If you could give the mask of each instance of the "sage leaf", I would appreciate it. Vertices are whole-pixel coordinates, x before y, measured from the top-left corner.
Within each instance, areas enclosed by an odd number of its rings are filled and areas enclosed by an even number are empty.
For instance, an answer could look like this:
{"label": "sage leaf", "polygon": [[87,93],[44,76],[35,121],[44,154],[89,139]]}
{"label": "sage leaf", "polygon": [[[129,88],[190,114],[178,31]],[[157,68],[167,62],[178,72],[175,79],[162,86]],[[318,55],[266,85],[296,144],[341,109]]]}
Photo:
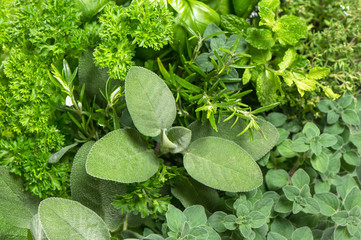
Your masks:
{"label": "sage leaf", "polygon": [[178,176],[175,180],[171,188],[171,191],[174,197],[180,201],[184,207],[188,207],[199,204],[205,207],[207,210],[212,211],[219,203],[220,199],[216,190],[208,187],[196,181],[191,178],[188,178],[184,176]]}
{"label": "sage leaf", "polygon": [[236,192],[253,190],[262,184],[262,174],[259,167],[248,153],[234,142],[224,139],[216,137],[204,137],[193,142],[189,147],[184,157],[184,166],[190,176],[191,176],[198,181],[210,187],[225,191]]}
{"label": "sage leaf", "polygon": [[40,221],[45,233],[49,240],[95,240],[93,239],[102,240],[110,240],[110,234],[105,223],[96,213],[77,202],[72,200],[57,198],[49,198],[42,201],[39,206],[39,215]]}
{"label": "sage leaf", "polygon": [[172,153],[177,153],[181,152],[187,148],[191,141],[192,132],[188,129],[183,127],[171,127],[167,132],[167,136],[170,141],[176,145],[177,146],[169,151]]}
{"label": "sage leaf", "polygon": [[48,161],[50,163],[55,163],[59,161],[68,151],[76,146],[77,146],[78,142],[76,142],[72,144],[65,147],[64,147],[57,152],[51,155]]}
{"label": "sage leaf", "polygon": [[241,132],[242,132],[247,125],[245,120],[239,119],[236,124],[232,128],[233,122],[229,121],[224,122],[225,117],[221,117],[221,122],[217,124],[218,132],[214,131],[211,125],[207,121],[203,126],[200,121],[196,121],[190,124],[188,127],[192,132],[192,142],[200,138],[209,136],[213,136],[222,138],[233,141],[245,150],[251,155],[253,159],[257,161],[267,153],[274,147],[277,142],[279,135],[277,129],[270,123],[260,118],[256,119],[256,121],[260,127],[262,132],[264,136],[259,132],[255,131],[253,133],[253,141],[250,137],[249,133],[246,132],[240,136],[236,136]]}
{"label": "sage leaf", "polygon": [[38,207],[40,200],[35,196],[24,190],[22,182],[20,178],[11,174],[8,168],[0,165],[0,214],[7,222],[16,227],[23,228],[30,228],[31,219],[37,212]]}
{"label": "sage leaf", "polygon": [[133,66],[129,70],[125,80],[125,97],[128,109],[134,124],[138,130],[140,132],[144,135],[154,137],[159,135],[162,129],[168,129],[172,124],[176,116],[176,109],[175,100],[171,92],[163,80],[154,73],[142,67]]}
{"label": "sage leaf", "polygon": [[[14,226],[6,221],[3,216],[0,215],[0,239],[5,240],[28,240],[27,233],[28,235],[28,229],[24,228],[19,228]],[[39,240],[35,238],[34,240]]]}
{"label": "sage leaf", "polygon": [[78,151],[74,158],[70,176],[71,194],[73,200],[77,201],[97,213],[105,222],[110,230],[113,231],[117,230],[122,223],[123,217],[121,212],[113,207],[112,203],[116,195],[126,194],[126,188],[124,184],[98,179],[87,174],[85,166],[88,154],[95,142],[90,141],[84,144]]}
{"label": "sage leaf", "polygon": [[159,162],[153,151],[154,150],[147,149],[147,143],[137,131],[133,129],[121,129],[110,132],[95,143],[92,147],[87,157],[86,168],[87,173],[94,177],[106,180],[110,180],[123,183],[142,182],[147,180],[157,172],[159,166]]}
{"label": "sage leaf", "polygon": [[35,240],[47,240],[48,238],[46,236],[42,226],[41,225],[40,219],[38,214],[35,214],[32,219],[31,222],[30,229],[32,236],[34,239]]}

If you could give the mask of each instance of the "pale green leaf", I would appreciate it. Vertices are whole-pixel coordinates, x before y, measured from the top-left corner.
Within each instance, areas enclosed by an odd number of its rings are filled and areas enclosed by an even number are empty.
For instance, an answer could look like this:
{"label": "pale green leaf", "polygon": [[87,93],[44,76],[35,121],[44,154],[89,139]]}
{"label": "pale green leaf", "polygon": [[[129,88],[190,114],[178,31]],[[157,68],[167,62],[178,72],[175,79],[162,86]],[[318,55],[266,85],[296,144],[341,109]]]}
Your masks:
{"label": "pale green leaf", "polygon": [[187,207],[183,212],[187,219],[187,221],[192,229],[193,226],[194,227],[205,225],[207,221],[207,218],[204,207],[200,205],[195,205],[193,206]]}
{"label": "pale green leaf", "polygon": [[95,143],[92,147],[87,157],[86,168],[87,173],[94,177],[106,180],[110,180],[123,183],[142,182],[147,180],[157,172],[159,165],[159,161],[152,150],[147,148],[147,143],[137,131],[133,129],[121,129],[110,132]]}
{"label": "pale green leaf", "polygon": [[176,115],[176,109],[175,100],[171,92],[163,80],[154,73],[142,67],[134,66],[129,70],[125,80],[125,97],[128,109],[135,126],[143,135],[155,137],[159,135],[162,129],[166,129],[170,127],[175,119]]}
{"label": "pale green leaf", "polygon": [[249,191],[254,189],[261,185],[263,178],[260,169],[249,154],[238,145],[231,141],[216,137],[204,137],[192,142],[188,149],[188,151],[184,157],[184,166],[190,176],[191,176],[198,181],[210,187],[220,190],[234,192],[245,191]]}
{"label": "pale green leaf", "polygon": [[236,143],[249,153],[256,161],[262,157],[272,149],[275,145],[278,139],[279,135],[277,129],[270,123],[264,120],[260,119],[256,119],[256,123],[257,122],[263,134],[257,131],[253,131],[253,139],[251,139],[248,131],[238,137],[237,135],[244,130],[247,125],[246,121],[240,118],[232,128],[233,120],[231,120],[224,122],[225,117],[221,117],[221,122],[217,124],[218,132],[214,131],[210,124],[207,121],[203,126],[200,121],[196,121],[188,126],[192,131],[192,142],[200,138],[210,136],[220,137],[226,139],[233,141]]}
{"label": "pale green leaf", "polygon": [[316,170],[322,173],[325,173],[328,169],[329,164],[330,160],[328,155],[326,153],[322,152],[320,154],[312,157],[311,160],[312,167]]}
{"label": "pale green leaf", "polygon": [[355,186],[352,189],[347,195],[344,201],[344,206],[346,210],[350,210],[354,207],[357,206],[361,208],[361,192],[359,188]]}
{"label": "pale green leaf", "polygon": [[271,225],[271,231],[274,232],[278,233],[285,237],[290,240],[294,230],[294,227],[290,221],[284,218],[277,217],[279,218],[274,219]]}
{"label": "pale green leaf", "polygon": [[260,6],[258,8],[259,12],[258,12],[261,18],[261,20],[259,24],[260,26],[264,25],[272,28],[274,26],[275,22],[275,15],[274,10],[273,12],[271,8],[268,7]]}
{"label": "pale green leaf", "polygon": [[170,229],[175,232],[181,232],[183,226],[187,220],[186,216],[183,214],[184,213],[172,205],[170,205],[172,204],[168,205],[168,210],[166,214],[167,221],[167,225],[169,228]]}
{"label": "pale green leaf", "polygon": [[38,214],[35,214],[32,219],[31,222],[30,229],[32,236],[34,239],[35,240],[46,240],[47,238],[44,231],[42,225],[41,227],[40,219]]}
{"label": "pale green leaf", "polygon": [[336,195],[333,195],[335,194],[328,192],[324,192],[326,193],[319,193],[315,194],[314,199],[318,202],[320,207],[320,211],[323,215],[327,216],[331,216],[337,212],[340,205],[340,202]]}
{"label": "pale green leaf", "polygon": [[76,0],[75,3],[77,4],[75,4],[78,9],[82,13],[82,17],[86,20],[88,21],[99,12],[100,12],[109,1],[110,0]]}
{"label": "pale green leaf", "polygon": [[121,195],[126,193],[126,188],[124,184],[98,179],[88,175],[85,168],[87,156],[94,143],[95,142],[87,142],[80,148],[74,158],[74,159],[70,176],[71,193],[72,199],[79,202],[97,213],[105,222],[110,230],[114,231],[119,228],[123,218],[121,212],[113,207],[112,203],[116,195]]}
{"label": "pale green leaf", "polygon": [[274,72],[268,70],[264,70],[258,77],[256,83],[257,84],[256,89],[258,99],[263,106],[265,105],[272,104],[278,102],[279,98],[281,97],[280,92],[282,92],[280,79],[279,78]]}
{"label": "pale green leaf", "polygon": [[0,214],[7,222],[16,227],[23,228],[30,228],[31,218],[37,213],[37,209],[40,201],[37,197],[25,191],[23,187],[23,183],[19,177],[11,174],[8,168],[0,165]]}
{"label": "pale green leaf", "polygon": [[289,180],[289,176],[287,172],[285,170],[281,169],[270,169],[266,174],[265,179],[267,186],[269,190],[277,190],[281,188],[287,184]]}
{"label": "pale green leaf", "polygon": [[305,185],[308,185],[310,182],[310,178],[308,174],[301,168],[300,168],[293,174],[292,178],[292,182],[294,186],[300,189]]}
{"label": "pale green leaf", "polygon": [[49,240],[95,240],[93,239],[102,240],[110,239],[110,234],[105,223],[96,213],[77,202],[72,200],[57,198],[49,198],[42,201],[39,206],[39,215],[41,224]]}
{"label": "pale green leaf", "polygon": [[350,109],[346,109],[341,115],[342,119],[346,124],[353,125],[358,125],[360,124],[360,120],[356,112],[356,111]]}
{"label": "pale green leaf", "polygon": [[313,238],[312,231],[307,227],[302,227],[297,229],[293,232],[291,240],[313,240]]}
{"label": "pale green leaf", "polygon": [[187,148],[191,141],[192,131],[187,128],[182,127],[178,126],[179,127],[174,127],[170,128],[167,132],[167,136],[170,141],[176,145],[176,148],[170,149],[170,152],[173,153],[177,153],[181,152]]}

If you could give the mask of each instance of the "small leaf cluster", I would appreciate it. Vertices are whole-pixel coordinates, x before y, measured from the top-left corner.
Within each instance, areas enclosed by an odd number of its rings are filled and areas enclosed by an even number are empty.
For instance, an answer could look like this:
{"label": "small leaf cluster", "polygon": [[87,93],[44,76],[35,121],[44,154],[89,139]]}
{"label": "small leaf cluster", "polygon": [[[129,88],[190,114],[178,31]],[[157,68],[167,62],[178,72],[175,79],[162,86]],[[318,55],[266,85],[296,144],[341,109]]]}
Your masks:
{"label": "small leaf cluster", "polygon": [[99,20],[101,27],[99,34],[101,40],[94,51],[94,63],[101,68],[107,68],[111,78],[123,80],[128,69],[134,64],[132,60],[135,54],[135,47],[151,48],[158,50],[168,43],[172,41],[173,27],[173,17],[170,11],[159,1],[143,1],[135,0],[127,7],[119,6],[112,4],[108,4],[105,8],[103,13],[99,16]]}
{"label": "small leaf cluster", "polygon": [[242,76],[242,82],[244,85],[251,82],[255,87],[259,102],[263,105],[271,104],[279,101],[285,103],[288,101],[284,98],[288,93],[287,89],[296,87],[301,97],[307,92],[316,90],[318,87],[322,88],[327,96],[334,99],[338,97],[327,85],[321,85],[317,80],[321,79],[327,76],[329,72],[327,68],[319,67],[311,67],[307,59],[300,55],[296,51],[297,47],[300,43],[300,40],[307,37],[307,27],[306,22],[302,19],[293,15],[285,15],[279,16],[280,1],[260,1],[258,4],[258,12],[259,18],[253,19],[252,25],[242,18],[232,15],[225,15],[221,17],[221,24],[222,28],[233,33],[238,33],[243,35],[248,43],[246,53],[250,56],[242,61],[256,67],[246,69]]}

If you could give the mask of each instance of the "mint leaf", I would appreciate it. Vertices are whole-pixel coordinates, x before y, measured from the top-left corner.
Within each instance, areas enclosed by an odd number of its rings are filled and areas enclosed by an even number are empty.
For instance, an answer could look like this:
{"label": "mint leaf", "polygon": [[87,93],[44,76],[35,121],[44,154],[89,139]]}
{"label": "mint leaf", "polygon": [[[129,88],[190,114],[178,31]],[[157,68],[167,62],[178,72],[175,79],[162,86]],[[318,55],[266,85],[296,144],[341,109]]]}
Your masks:
{"label": "mint leaf", "polygon": [[272,29],[276,34],[279,41],[282,45],[295,45],[301,38],[305,38],[307,35],[307,27],[306,22],[302,19],[296,16],[290,15],[284,15],[277,21],[276,25]]}
{"label": "mint leaf", "polygon": [[328,76],[328,75],[330,71],[330,69],[322,67],[315,67],[311,69],[307,75],[307,78],[309,78],[317,80],[321,79],[327,76]]}
{"label": "mint leaf", "polygon": [[264,29],[252,28],[248,28],[247,31],[247,35],[246,40],[249,44],[258,49],[265,50],[271,48],[275,43],[275,42],[272,36],[272,32],[270,30]]}

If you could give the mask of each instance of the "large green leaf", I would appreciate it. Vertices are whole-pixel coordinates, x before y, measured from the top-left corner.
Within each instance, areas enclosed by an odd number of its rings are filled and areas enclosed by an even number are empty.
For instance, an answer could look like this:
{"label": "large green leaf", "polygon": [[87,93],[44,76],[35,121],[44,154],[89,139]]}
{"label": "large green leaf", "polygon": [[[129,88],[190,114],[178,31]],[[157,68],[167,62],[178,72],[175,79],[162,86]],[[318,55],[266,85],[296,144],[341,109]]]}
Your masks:
{"label": "large green leaf", "polygon": [[221,118],[221,121],[221,122],[217,124],[218,132],[213,129],[208,121],[203,125],[199,121],[195,121],[187,127],[192,130],[192,141],[196,140],[203,137],[212,136],[224,138],[235,142],[245,150],[252,156],[254,160],[258,160],[262,157],[274,147],[277,141],[279,135],[277,129],[270,123],[262,119],[258,119],[256,120],[259,125],[264,136],[260,132],[254,131],[253,134],[253,141],[250,137],[248,131],[240,136],[236,136],[241,132],[242,132],[247,125],[245,120],[239,119],[237,123],[231,128],[232,124],[233,124],[232,120],[225,122],[222,121],[225,118]]}
{"label": "large green leaf", "polygon": [[173,9],[177,12],[176,16],[178,20],[177,21],[181,24],[193,35],[197,35],[198,32],[202,34],[207,26],[211,23],[215,23],[217,26],[220,22],[220,18],[218,13],[211,8],[205,4],[199,1],[191,0],[168,0],[168,2]]}
{"label": "large green leaf", "polygon": [[0,214],[4,219],[6,221],[12,225],[21,228],[29,228],[32,217],[37,213],[38,203],[39,205],[40,200],[36,197],[27,192],[24,191],[23,184],[21,180],[17,177],[11,174],[9,170],[5,166],[0,166]]}
{"label": "large green leaf", "polygon": [[208,186],[220,190],[234,192],[253,190],[262,184],[263,179],[261,171],[257,164],[247,152],[234,142],[218,137],[206,137],[195,140],[189,147],[184,157],[184,166],[191,177]]}
{"label": "large green leaf", "polygon": [[106,180],[110,180],[123,183],[142,182],[147,180],[157,172],[159,166],[159,162],[153,151],[147,148],[147,143],[137,131],[133,129],[119,129],[121,130],[116,130],[109,133],[95,143],[92,147],[87,157],[86,168],[87,173],[94,177]]}
{"label": "large green leaf", "polygon": [[85,20],[89,20],[104,8],[104,6],[110,1],[108,0],[76,0],[76,7],[80,10],[82,14],[82,18]]}
{"label": "large green leaf", "polygon": [[112,203],[115,198],[115,195],[120,194],[125,194],[126,189],[124,184],[95,178],[87,174],[85,167],[87,156],[94,142],[87,142],[79,149],[74,159],[70,176],[71,192],[72,199],[79,202],[94,211],[100,216],[101,216],[111,231],[114,231],[119,228],[123,218],[121,212],[113,207]]}
{"label": "large green leaf", "polygon": [[101,240],[110,239],[110,234],[105,223],[96,213],[77,202],[72,200],[57,198],[49,198],[42,201],[39,206],[39,215],[40,221],[45,233],[49,240]]}
{"label": "large green leaf", "polygon": [[178,176],[175,180],[172,186],[171,191],[174,197],[180,201],[184,207],[188,207],[199,204],[205,207],[207,210],[212,211],[220,201],[217,191],[202,184],[196,181],[191,178],[188,178],[184,176]]}
{"label": "large green leaf", "polygon": [[[1,215],[0,217],[0,239],[3,240],[28,240],[27,235],[28,229],[23,228],[19,228],[12,225],[5,221],[3,217]],[[39,239],[34,239],[37,240]]]}
{"label": "large green leaf", "polygon": [[30,230],[32,236],[34,240],[47,240],[48,238],[46,236],[42,226],[41,225],[40,219],[38,214],[35,214],[32,219],[31,221]]}
{"label": "large green leaf", "polygon": [[175,119],[176,115],[176,109],[175,100],[171,92],[163,80],[154,73],[142,67],[132,67],[127,74],[125,81],[125,97],[128,109],[135,126],[143,135],[155,137],[159,135],[162,129],[166,129],[170,127]]}

